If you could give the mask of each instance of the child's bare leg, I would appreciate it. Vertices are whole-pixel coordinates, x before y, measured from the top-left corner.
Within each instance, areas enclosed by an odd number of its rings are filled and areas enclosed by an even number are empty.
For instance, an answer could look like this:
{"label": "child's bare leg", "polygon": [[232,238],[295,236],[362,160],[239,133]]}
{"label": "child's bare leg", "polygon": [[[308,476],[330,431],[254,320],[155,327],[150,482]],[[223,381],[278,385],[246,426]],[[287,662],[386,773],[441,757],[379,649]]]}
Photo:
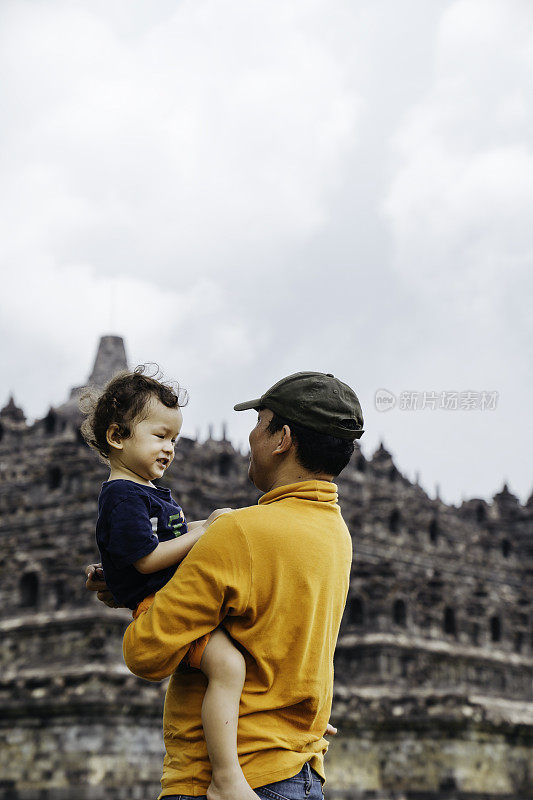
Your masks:
{"label": "child's bare leg", "polygon": [[200,668],[209,680],[202,706],[202,719],[205,737],[212,770],[212,779],[207,791],[208,800],[257,800],[257,796],[250,787],[243,775],[238,759],[237,750],[237,734],[239,703],[245,677],[245,664],[243,656],[233,645],[222,629],[216,629],[212,634],[202,656]]}

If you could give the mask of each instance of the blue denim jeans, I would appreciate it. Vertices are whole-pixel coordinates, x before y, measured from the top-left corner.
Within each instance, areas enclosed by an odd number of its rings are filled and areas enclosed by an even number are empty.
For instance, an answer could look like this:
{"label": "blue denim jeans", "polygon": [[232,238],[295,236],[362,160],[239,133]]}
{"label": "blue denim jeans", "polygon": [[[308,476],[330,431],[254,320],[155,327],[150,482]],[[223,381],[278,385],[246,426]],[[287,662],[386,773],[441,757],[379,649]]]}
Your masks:
{"label": "blue denim jeans", "polygon": [[[316,772],[306,763],[298,774],[290,778],[255,788],[254,792],[264,800],[323,800],[322,781]],[[168,795],[161,800],[207,800],[206,796]]]}

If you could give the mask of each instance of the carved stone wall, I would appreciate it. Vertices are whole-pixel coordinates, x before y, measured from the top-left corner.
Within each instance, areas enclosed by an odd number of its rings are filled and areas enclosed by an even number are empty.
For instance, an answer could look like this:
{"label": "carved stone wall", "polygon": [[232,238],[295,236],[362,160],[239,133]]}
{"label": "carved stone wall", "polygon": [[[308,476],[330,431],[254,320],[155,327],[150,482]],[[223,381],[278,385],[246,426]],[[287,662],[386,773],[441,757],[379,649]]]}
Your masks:
{"label": "carved stone wall", "polygon": [[[327,755],[327,799],[414,800],[520,800],[533,797],[533,500],[522,507],[506,487],[490,503],[473,499],[456,508],[431,498],[401,475],[388,452],[381,446],[369,461],[358,451],[338,481],[341,506],[353,537],[355,554],[350,590],[335,659],[335,689],[332,719],[340,730]],[[130,614],[101,608],[84,589],[82,567],[97,558],[94,537],[98,490],[108,472],[80,439],[74,390],[71,399],[29,426],[11,397],[0,416],[0,800],[94,800],[147,800],[158,795],[162,756],[161,716],[165,685],[144,682],[129,674],[121,659],[121,638]],[[247,459],[223,438],[202,443],[182,438],[172,467],[165,479],[191,519],[206,517],[214,507],[249,505],[259,496],[247,479]],[[123,359],[124,346],[119,337],[108,337],[92,369],[102,383]]]}

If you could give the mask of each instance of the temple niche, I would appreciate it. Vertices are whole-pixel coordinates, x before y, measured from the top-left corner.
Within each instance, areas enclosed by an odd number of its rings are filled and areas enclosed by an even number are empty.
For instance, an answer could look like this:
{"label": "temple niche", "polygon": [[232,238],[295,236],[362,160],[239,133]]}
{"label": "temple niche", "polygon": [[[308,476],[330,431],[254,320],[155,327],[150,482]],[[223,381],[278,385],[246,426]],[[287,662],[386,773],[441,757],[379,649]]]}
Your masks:
{"label": "temple niche", "polygon": [[[350,588],[336,653],[332,720],[340,732],[329,744],[325,797],[334,800],[497,800],[522,800],[533,797],[533,496],[522,506],[506,484],[490,503],[475,497],[456,507],[428,497],[418,483],[407,480],[383,442],[370,459],[359,450],[338,480],[340,502],[355,545]],[[78,400],[82,388],[74,387],[66,401],[30,425],[12,396],[0,413],[0,800],[145,800],[158,796],[162,757],[162,707],[165,685],[142,681],[130,674],[122,662],[121,639],[130,614],[101,607],[84,589],[83,566],[98,558],[94,543],[97,494],[107,469],[80,439]],[[207,441],[181,438],[174,464],[165,479],[191,518],[204,518],[217,505],[240,506],[255,503],[259,494],[247,479],[247,457],[234,449],[223,428],[219,437],[211,430]],[[120,336],[102,336],[87,384],[100,386],[127,365],[125,346]]]}

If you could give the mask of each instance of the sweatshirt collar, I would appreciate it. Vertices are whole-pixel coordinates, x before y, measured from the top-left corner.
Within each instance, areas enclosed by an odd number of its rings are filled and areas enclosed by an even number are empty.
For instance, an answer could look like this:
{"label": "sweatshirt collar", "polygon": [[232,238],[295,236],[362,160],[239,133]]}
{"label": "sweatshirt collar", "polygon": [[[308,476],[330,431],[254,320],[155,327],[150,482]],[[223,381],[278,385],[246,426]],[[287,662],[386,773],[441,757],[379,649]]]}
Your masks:
{"label": "sweatshirt collar", "polygon": [[294,483],[278,487],[263,495],[258,502],[260,504],[266,504],[278,501],[284,499],[292,498],[322,502],[334,505],[338,501],[337,487],[334,483],[322,480],[309,480]]}

